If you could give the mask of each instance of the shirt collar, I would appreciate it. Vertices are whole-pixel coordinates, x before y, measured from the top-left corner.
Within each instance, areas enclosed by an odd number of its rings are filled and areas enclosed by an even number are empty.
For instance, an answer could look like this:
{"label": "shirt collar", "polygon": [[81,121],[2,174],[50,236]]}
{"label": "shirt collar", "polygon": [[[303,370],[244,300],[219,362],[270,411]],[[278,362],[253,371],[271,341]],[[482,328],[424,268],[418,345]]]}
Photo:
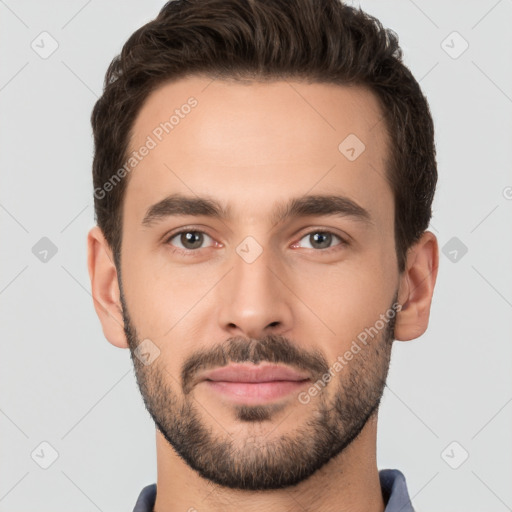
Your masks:
{"label": "shirt collar", "polygon": [[[414,512],[407,488],[405,477],[399,470],[393,469],[384,469],[379,471],[379,477],[384,500],[386,504],[385,512]],[[156,500],[156,484],[152,484],[143,488],[138,498],[133,512],[153,512],[153,508]]]}

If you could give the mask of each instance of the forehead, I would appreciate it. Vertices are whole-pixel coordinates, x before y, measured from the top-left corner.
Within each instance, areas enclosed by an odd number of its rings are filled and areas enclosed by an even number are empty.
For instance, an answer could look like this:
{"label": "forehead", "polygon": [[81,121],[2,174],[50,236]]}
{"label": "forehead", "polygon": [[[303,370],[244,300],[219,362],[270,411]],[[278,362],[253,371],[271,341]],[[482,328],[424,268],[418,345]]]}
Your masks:
{"label": "forehead", "polygon": [[313,189],[317,193],[338,192],[366,204],[368,209],[389,208],[393,196],[385,178],[387,142],[381,107],[374,94],[361,86],[345,86],[284,80],[272,82],[238,82],[195,76],[165,84],[149,95],[133,125],[129,153],[145,147],[152,147],[129,174],[124,205],[132,205],[131,210],[139,210],[139,217],[144,215],[144,208],[173,193],[214,196],[226,204],[236,200],[241,210],[260,207],[273,198],[302,195]]}

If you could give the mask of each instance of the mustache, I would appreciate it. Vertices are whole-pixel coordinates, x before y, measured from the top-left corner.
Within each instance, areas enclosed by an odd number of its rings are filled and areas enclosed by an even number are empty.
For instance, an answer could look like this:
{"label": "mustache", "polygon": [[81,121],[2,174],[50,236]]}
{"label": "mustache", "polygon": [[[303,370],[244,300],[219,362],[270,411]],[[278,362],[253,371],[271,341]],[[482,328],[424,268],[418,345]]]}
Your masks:
{"label": "mustache", "polygon": [[329,371],[329,366],[323,354],[316,350],[309,352],[302,349],[282,335],[269,335],[260,339],[237,337],[231,337],[224,343],[208,350],[204,349],[192,355],[185,361],[181,373],[181,383],[184,394],[188,394],[195,385],[197,372],[225,366],[231,363],[252,363],[256,365],[262,362],[277,364],[285,364],[310,373],[315,381]]}

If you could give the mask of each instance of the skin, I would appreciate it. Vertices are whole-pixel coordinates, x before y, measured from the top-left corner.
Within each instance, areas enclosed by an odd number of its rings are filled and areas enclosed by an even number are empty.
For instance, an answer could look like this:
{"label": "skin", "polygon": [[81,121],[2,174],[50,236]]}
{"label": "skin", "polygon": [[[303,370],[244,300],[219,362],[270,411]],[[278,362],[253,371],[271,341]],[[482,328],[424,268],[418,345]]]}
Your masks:
{"label": "skin", "polygon": [[[438,247],[436,237],[428,230],[408,252],[405,271],[399,274],[394,235],[394,199],[384,171],[388,149],[381,111],[375,96],[364,88],[282,81],[271,83],[239,83],[195,76],[164,85],[149,95],[134,124],[131,149],[139,148],[154,129],[193,95],[199,104],[140,162],[128,178],[124,204],[120,277],[110,248],[97,226],[88,234],[88,264],[95,307],[108,341],[117,347],[130,349],[146,406],[162,423],[156,433],[158,474],[155,512],[197,509],[207,511],[297,510],[382,512],[385,507],[380,488],[376,458],[377,408],[387,372],[393,339],[404,341],[416,338],[426,331],[438,264]],[[384,329],[352,358],[308,404],[300,403],[295,392],[259,409],[260,420],[197,381],[198,371],[185,373],[192,383],[185,395],[182,378],[186,362],[207,362],[203,356],[222,353],[232,360],[244,345],[266,362],[270,353],[279,362],[288,352],[294,363],[303,363],[313,380],[348,350],[358,335],[387,312],[396,298],[401,307],[394,321],[394,332]],[[213,474],[198,471],[181,458],[161,430],[170,438],[172,421],[193,417],[209,434],[210,448],[229,443],[232,467],[268,462],[270,446],[280,464],[293,463],[300,450],[286,451],[282,440],[299,441],[310,456],[316,443],[329,443],[321,420],[313,429],[311,421],[339,404],[329,426],[342,438],[351,425],[358,435],[316,468],[279,488],[251,489],[248,482],[238,488],[221,481],[204,448],[201,461]],[[318,215],[293,217],[276,224],[272,215],[277,204],[312,193],[345,196],[369,212],[370,223],[351,216]],[[149,208],[171,194],[212,197],[230,209],[231,216],[225,219],[188,215],[170,216],[146,226],[141,222]],[[337,148],[348,134],[355,134],[365,145],[365,151],[351,162]],[[133,355],[138,343],[148,338],[161,352],[151,365],[144,365]],[[199,249],[187,249],[182,237],[169,238],[183,226],[206,234]],[[255,239],[263,252],[250,264],[235,250],[248,235]],[[327,231],[335,234],[325,249],[308,235]],[[272,342],[265,353],[263,340]],[[295,350],[285,350],[287,341]],[[173,247],[189,253],[173,252]]]}

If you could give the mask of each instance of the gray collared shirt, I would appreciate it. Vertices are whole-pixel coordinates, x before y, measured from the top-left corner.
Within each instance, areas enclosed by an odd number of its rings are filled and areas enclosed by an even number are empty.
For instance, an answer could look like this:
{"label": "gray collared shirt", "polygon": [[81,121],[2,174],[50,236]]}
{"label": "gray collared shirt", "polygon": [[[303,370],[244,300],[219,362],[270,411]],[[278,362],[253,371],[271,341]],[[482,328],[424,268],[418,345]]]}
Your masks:
{"label": "gray collared shirt", "polygon": [[[384,501],[386,505],[385,512],[414,512],[408,492],[404,475],[399,470],[393,469],[384,469],[379,471],[379,475]],[[133,512],[153,512],[153,508],[156,500],[156,484],[152,484],[143,488],[138,498]]]}

